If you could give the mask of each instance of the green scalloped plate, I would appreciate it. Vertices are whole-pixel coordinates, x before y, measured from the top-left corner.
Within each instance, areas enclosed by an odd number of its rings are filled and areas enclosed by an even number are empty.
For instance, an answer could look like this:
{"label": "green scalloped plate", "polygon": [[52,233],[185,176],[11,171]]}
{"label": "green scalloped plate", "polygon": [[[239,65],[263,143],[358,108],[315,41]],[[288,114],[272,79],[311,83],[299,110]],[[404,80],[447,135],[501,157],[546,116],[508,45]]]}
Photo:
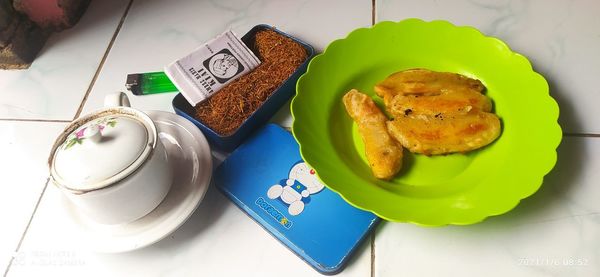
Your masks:
{"label": "green scalloped plate", "polygon": [[[356,207],[373,212],[386,220],[413,223],[426,226],[463,225],[477,223],[487,217],[505,213],[515,207],[520,201],[536,192],[543,182],[543,178],[554,166],[557,158],[556,151],[562,137],[561,129],[557,122],[559,111],[558,105],[550,95],[546,80],[534,71],[526,58],[511,51],[507,45],[498,39],[485,36],[473,27],[458,27],[446,21],[425,22],[418,19],[409,19],[399,22],[381,22],[370,28],[357,29],[344,38],[331,43],[324,52],[311,61],[306,72],[297,82],[297,93],[292,102],[291,109],[294,120],[292,129],[304,160],[312,166],[326,185]],[[374,178],[364,156],[364,146],[353,123],[345,111],[341,98],[348,90],[355,88],[368,94],[380,103],[373,91],[374,84],[394,72],[411,68],[421,68],[458,73],[481,80],[487,88],[487,95],[493,100],[495,113],[501,118],[503,128],[501,136],[493,143],[481,149],[467,153],[432,157],[405,152],[403,169],[393,180],[385,181]]]}

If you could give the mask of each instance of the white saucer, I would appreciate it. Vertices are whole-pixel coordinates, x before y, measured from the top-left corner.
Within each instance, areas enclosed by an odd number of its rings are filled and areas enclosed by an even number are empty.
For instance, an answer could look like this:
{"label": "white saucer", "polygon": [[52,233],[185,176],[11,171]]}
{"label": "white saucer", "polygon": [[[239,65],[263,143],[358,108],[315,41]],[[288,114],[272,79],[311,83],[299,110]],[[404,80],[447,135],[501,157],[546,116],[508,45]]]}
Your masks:
{"label": "white saucer", "polygon": [[64,196],[62,202],[67,215],[77,228],[83,242],[90,251],[109,253],[126,252],[147,246],[156,242],[169,235],[185,222],[192,214],[202,200],[209,186],[212,173],[212,160],[210,148],[206,139],[199,129],[186,119],[171,113],[159,111],[148,111],[147,113],[155,123],[158,129],[160,138],[166,149],[169,162],[172,166],[174,179],[171,189],[160,205],[147,215],[131,223],[116,225],[105,225],[97,223],[89,219],[83,214]]}

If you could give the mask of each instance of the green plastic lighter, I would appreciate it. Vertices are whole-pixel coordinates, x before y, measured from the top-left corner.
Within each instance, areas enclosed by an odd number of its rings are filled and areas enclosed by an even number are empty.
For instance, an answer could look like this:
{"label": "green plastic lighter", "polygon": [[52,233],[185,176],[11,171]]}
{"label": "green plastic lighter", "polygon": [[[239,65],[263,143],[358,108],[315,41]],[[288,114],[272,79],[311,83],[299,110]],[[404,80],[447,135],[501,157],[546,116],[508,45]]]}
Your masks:
{"label": "green plastic lighter", "polygon": [[129,90],[135,95],[144,95],[161,93],[174,92],[179,91],[164,72],[149,72],[151,73],[146,73],[128,74],[125,86]]}

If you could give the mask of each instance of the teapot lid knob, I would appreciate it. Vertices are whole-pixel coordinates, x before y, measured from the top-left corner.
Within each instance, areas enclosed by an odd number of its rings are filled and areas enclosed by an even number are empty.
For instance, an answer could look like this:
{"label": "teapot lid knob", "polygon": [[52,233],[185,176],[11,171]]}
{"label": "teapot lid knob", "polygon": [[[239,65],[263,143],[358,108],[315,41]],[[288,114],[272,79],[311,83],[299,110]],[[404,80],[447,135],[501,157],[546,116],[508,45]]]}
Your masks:
{"label": "teapot lid knob", "polygon": [[102,138],[101,129],[99,125],[94,124],[87,127],[84,132],[84,136],[92,142],[96,143],[100,142]]}

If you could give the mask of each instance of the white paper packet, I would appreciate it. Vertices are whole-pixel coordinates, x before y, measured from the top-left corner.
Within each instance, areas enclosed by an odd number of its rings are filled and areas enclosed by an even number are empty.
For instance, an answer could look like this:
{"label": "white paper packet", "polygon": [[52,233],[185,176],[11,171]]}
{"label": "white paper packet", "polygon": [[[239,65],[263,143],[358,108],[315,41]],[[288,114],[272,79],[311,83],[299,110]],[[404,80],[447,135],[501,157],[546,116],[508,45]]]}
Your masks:
{"label": "white paper packet", "polygon": [[258,66],[261,62],[247,46],[230,30],[225,32],[196,49],[191,53],[166,66],[163,70],[189,103],[193,106],[208,98],[224,86],[235,79],[249,72]]}

